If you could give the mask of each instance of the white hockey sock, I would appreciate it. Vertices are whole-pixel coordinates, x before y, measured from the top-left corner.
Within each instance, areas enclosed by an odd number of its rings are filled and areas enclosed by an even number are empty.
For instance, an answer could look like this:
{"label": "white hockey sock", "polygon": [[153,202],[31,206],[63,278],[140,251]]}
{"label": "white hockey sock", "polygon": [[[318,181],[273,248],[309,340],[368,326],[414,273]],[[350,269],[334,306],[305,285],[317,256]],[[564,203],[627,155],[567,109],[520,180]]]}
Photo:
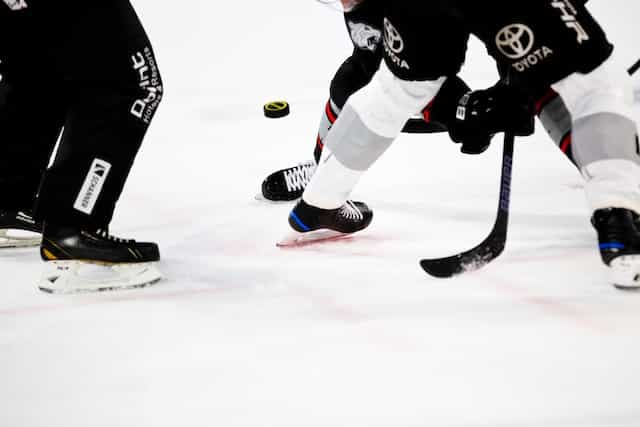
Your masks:
{"label": "white hockey sock", "polygon": [[632,161],[617,159],[611,159],[593,162],[582,168],[582,173],[586,180],[585,188],[588,202],[592,211],[605,208],[624,208],[632,210],[640,214],[640,166]]}
{"label": "white hockey sock", "polygon": [[305,202],[311,205],[325,209],[334,209],[343,205],[349,197],[350,194],[364,172],[350,169],[340,163],[329,149],[325,146],[318,166],[311,180],[308,184],[304,192],[302,197]]}

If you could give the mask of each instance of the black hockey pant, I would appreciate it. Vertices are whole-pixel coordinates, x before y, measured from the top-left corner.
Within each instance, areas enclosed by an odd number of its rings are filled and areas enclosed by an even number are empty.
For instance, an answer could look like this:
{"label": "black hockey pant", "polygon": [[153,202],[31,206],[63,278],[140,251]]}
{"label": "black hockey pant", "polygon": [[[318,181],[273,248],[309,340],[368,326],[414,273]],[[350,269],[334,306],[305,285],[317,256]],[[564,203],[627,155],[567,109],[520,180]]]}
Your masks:
{"label": "black hockey pant", "polygon": [[[28,209],[36,202],[36,217],[42,221],[65,225],[104,227],[108,225],[146,131],[162,97],[163,86],[150,42],[140,22],[128,0],[114,0],[97,2],[30,0],[26,9],[13,12],[0,3],[0,55],[3,78],[0,91],[0,208]],[[60,141],[53,163],[47,167],[58,137]]]}

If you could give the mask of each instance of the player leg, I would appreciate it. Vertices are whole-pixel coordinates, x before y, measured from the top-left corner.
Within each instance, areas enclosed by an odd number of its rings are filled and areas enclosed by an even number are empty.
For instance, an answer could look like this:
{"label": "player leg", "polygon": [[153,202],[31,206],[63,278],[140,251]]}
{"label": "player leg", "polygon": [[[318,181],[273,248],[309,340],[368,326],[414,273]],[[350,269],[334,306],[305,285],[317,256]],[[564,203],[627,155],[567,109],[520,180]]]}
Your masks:
{"label": "player leg", "polygon": [[577,166],[572,153],[572,121],[571,116],[563,100],[553,89],[549,89],[544,96],[540,97],[536,103],[535,111],[538,118],[546,131],[554,143],[561,151],[573,164]]}
{"label": "player leg", "polygon": [[532,88],[550,86],[559,94],[571,117],[571,143],[565,141],[565,147],[584,176],[587,199],[593,212],[592,221],[598,233],[602,260],[609,267],[614,285],[621,287],[640,287],[640,231],[638,227],[638,215],[640,211],[640,158],[637,140],[637,127],[631,111],[631,82],[624,65],[617,61],[613,49],[599,25],[582,4],[572,5],[566,2],[554,2],[542,4],[514,4],[505,0],[496,2],[500,6],[491,14],[503,20],[488,24],[480,35],[493,55],[510,66],[515,80]]}
{"label": "player leg", "polygon": [[59,149],[52,165],[45,173],[36,210],[36,217],[44,222],[44,229],[41,256],[53,268],[40,285],[40,289],[51,292],[67,292],[144,286],[159,280],[160,276],[155,266],[160,257],[157,245],[116,238],[108,234],[108,227],[136,155],[162,96],[163,88],[153,51],[144,30],[128,0],[118,0],[101,5],[75,9],[60,9],[71,17],[63,40],[50,48],[50,59],[63,75],[69,101],[69,107]]}
{"label": "player leg", "polygon": [[322,111],[320,122],[312,159],[295,166],[277,171],[271,174],[262,182],[262,194],[265,199],[276,201],[292,201],[300,198],[306,186],[314,172],[321,155],[325,138],[346,102],[349,96],[369,83],[379,66],[382,58],[381,42],[382,34],[382,2],[375,0],[369,0],[361,6],[350,12],[344,14],[346,26],[354,47],[352,55],[340,66],[331,82],[330,89],[330,97]]}
{"label": "player leg", "polygon": [[598,233],[601,255],[605,264],[610,267],[611,279],[617,287],[640,287],[640,153],[636,124],[633,120],[630,106],[629,91],[620,89],[620,83],[628,78],[622,67],[616,67],[612,60],[608,60],[594,71],[585,75],[574,74],[556,83],[553,88],[563,97],[572,116],[572,156],[584,176],[587,199],[593,212],[592,222]]}
{"label": "player leg", "polygon": [[30,58],[17,52],[3,55],[0,86],[0,192],[2,199],[0,203],[0,248],[32,246],[40,245],[42,224],[33,220],[33,208],[43,172],[46,168],[62,127],[65,111],[64,96],[51,81],[50,72],[35,72],[43,69],[43,64],[37,66]]}
{"label": "player leg", "polygon": [[[325,237],[330,234],[339,236],[353,233],[367,227],[372,220],[372,212],[364,207],[347,203],[349,196],[361,176],[386,150],[401,131],[409,117],[420,112],[436,95],[448,76],[455,76],[463,61],[466,48],[467,35],[458,33],[456,22],[451,22],[449,17],[427,10],[422,1],[387,4],[384,21],[384,62],[370,83],[351,96],[328,134],[318,168],[298,203],[290,213],[289,223],[293,231],[282,243],[293,244]],[[423,54],[428,42],[429,57]],[[432,40],[442,40],[442,43],[433,45]],[[438,61],[432,61],[430,57],[438,57]]]}

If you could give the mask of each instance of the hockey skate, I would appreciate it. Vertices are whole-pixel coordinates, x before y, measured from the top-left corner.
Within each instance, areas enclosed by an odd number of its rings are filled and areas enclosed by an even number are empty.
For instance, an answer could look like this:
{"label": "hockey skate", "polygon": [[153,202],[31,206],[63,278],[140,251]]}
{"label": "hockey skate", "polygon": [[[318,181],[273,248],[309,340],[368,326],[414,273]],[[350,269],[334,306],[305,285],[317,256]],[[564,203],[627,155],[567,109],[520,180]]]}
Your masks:
{"label": "hockey skate", "polygon": [[596,210],[592,218],[592,223],[598,234],[601,257],[608,269],[611,281],[614,286],[621,289],[640,289],[640,221],[638,215],[630,210],[618,208]]}
{"label": "hockey skate", "polygon": [[47,265],[47,271],[38,286],[42,291],[53,293],[67,293],[90,292],[144,287],[158,282],[162,277],[156,266],[160,258],[158,246],[154,243],[145,243],[122,239],[109,235],[106,230],[89,231],[71,227],[54,227],[46,224],[40,250],[41,256]]}
{"label": "hockey skate", "polygon": [[264,199],[272,201],[293,201],[299,199],[316,169],[316,164],[314,160],[310,160],[289,168],[279,170],[269,175],[263,182],[261,187],[262,195],[257,197],[259,199]]}
{"label": "hockey skate", "polygon": [[348,236],[365,228],[372,222],[373,211],[363,202],[348,201],[338,209],[323,209],[307,204],[302,198],[292,210],[288,220],[292,230],[284,239],[276,244],[280,247],[290,247],[301,246],[316,242],[336,239]]}
{"label": "hockey skate", "polygon": [[26,211],[6,210],[0,210],[0,248],[30,247],[39,245],[41,241],[42,224],[34,220],[30,212]]}

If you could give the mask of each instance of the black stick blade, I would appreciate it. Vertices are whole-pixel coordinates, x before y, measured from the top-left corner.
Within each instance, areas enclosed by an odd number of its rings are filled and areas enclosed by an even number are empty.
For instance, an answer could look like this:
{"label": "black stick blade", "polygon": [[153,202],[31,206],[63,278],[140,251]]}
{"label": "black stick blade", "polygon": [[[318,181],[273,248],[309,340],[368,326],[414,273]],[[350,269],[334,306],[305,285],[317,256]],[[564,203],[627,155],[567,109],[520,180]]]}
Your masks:
{"label": "black stick blade", "polygon": [[433,276],[439,278],[449,278],[459,274],[478,270],[495,259],[503,252],[505,245],[505,239],[501,236],[493,235],[479,245],[465,252],[455,255],[442,258],[426,259],[420,260],[420,265],[424,271]]}
{"label": "black stick blade", "polygon": [[635,63],[627,70],[630,75],[633,75],[640,67],[640,59]]}
{"label": "black stick blade", "polygon": [[512,163],[514,144],[514,134],[506,133],[504,139],[499,201],[495,223],[488,236],[477,246],[467,251],[449,257],[421,260],[420,264],[424,271],[435,277],[442,278],[448,278],[466,272],[474,271],[481,268],[492,261],[502,253],[505,247],[507,235],[511,187]]}

